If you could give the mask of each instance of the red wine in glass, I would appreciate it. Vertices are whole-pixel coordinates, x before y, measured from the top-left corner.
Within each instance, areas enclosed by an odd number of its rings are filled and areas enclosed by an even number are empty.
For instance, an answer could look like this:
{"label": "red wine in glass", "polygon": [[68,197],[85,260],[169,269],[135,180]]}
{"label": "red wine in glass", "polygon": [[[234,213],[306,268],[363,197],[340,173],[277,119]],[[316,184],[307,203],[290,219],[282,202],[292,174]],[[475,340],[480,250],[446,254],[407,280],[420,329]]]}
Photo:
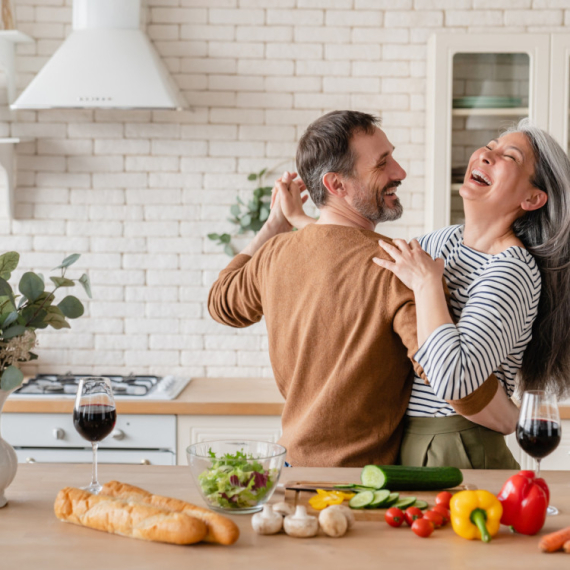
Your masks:
{"label": "red wine in glass", "polygon": [[[523,395],[519,417],[516,430],[516,438],[519,445],[523,450],[537,461],[536,476],[540,477],[540,461],[554,451],[560,443],[561,437],[561,426],[556,397],[544,391],[525,391]],[[553,515],[558,514],[558,508],[548,505],[547,514]]]}
{"label": "red wine in glass", "polygon": [[116,409],[112,406],[101,404],[85,404],[74,410],[73,417],[75,427],[79,434],[85,439],[91,442],[99,442],[109,435],[113,431],[116,420]]}
{"label": "red wine in glass", "polygon": [[93,451],[93,458],[92,479],[90,485],[82,488],[94,494],[99,493],[102,487],[98,482],[97,473],[97,454],[98,442],[102,440],[112,432],[116,421],[116,408],[109,378],[95,377],[86,377],[81,380],[78,389],[73,415],[74,426],[80,435],[91,443]]}
{"label": "red wine in glass", "polygon": [[516,431],[517,441],[522,449],[533,458],[538,459],[542,459],[554,451],[560,443],[561,437],[561,433],[560,424],[554,421],[538,419],[528,419],[518,425]]}

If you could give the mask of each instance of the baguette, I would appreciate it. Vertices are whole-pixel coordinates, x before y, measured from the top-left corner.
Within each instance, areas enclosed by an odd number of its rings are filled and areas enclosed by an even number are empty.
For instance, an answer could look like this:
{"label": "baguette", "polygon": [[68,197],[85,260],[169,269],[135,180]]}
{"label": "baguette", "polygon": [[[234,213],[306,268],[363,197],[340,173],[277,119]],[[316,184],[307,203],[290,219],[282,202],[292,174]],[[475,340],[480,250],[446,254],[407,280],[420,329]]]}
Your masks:
{"label": "baguette", "polygon": [[127,484],[116,481],[110,481],[103,486],[100,494],[155,506],[194,517],[204,522],[207,528],[207,534],[203,541],[227,545],[231,545],[239,539],[239,529],[235,523],[228,518],[204,508],[199,507],[181,500],[152,494],[143,489]]}
{"label": "baguette", "polygon": [[111,533],[144,540],[164,542],[174,544],[192,544],[203,540],[207,532],[206,525],[201,521],[193,517],[152,506],[100,495],[94,495],[84,490],[68,487],[61,490],[57,495],[54,506],[55,515],[60,520]]}

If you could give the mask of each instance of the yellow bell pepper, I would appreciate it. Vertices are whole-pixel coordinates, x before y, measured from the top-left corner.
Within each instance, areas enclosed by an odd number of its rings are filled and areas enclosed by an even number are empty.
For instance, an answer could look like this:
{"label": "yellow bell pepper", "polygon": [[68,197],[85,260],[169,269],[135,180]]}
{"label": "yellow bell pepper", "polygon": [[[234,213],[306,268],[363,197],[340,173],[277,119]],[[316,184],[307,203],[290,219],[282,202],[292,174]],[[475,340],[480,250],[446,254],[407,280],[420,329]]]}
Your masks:
{"label": "yellow bell pepper", "polygon": [[454,495],[450,502],[451,519],[453,530],[460,536],[469,540],[479,539],[485,542],[490,542],[491,538],[498,533],[502,514],[502,505],[494,494],[484,490],[462,491]]}
{"label": "yellow bell pepper", "polygon": [[339,491],[328,491],[321,489],[317,489],[317,495],[313,496],[308,502],[315,510],[322,510],[329,506],[329,505],[342,504],[345,499],[349,500],[351,498],[356,494],[352,493],[347,493]]}

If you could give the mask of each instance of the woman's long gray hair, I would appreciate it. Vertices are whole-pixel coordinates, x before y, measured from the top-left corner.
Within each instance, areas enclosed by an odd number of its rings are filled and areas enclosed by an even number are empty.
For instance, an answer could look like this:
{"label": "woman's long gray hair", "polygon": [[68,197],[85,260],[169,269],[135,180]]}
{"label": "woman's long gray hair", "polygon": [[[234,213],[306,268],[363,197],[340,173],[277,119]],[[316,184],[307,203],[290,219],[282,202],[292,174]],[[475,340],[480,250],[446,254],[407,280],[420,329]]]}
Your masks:
{"label": "woman's long gray hair", "polygon": [[526,349],[520,374],[520,390],[541,389],[555,392],[561,398],[568,394],[570,386],[570,159],[558,143],[548,134],[525,119],[506,132],[521,132],[527,136],[535,156],[535,173],[530,183],[547,193],[548,199],[546,205],[539,209],[527,213],[516,221],[513,227],[516,235],[533,255],[541,271],[542,285],[537,317],[533,326],[532,339]]}

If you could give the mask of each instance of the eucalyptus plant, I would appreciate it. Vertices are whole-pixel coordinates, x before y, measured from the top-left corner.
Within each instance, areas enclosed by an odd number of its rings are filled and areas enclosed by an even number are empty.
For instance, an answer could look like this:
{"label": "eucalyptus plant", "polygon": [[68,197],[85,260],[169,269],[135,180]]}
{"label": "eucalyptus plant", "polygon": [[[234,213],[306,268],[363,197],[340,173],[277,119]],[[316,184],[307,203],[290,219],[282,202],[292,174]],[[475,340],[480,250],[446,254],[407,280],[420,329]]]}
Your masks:
{"label": "eucalyptus plant", "polygon": [[52,291],[46,291],[46,282],[42,273],[25,272],[20,279],[18,286],[19,293],[15,293],[8,281],[19,263],[20,255],[16,252],[8,252],[0,256],[0,388],[5,391],[17,388],[23,382],[23,375],[17,364],[37,359],[37,355],[32,350],[36,344],[36,329],[44,329],[50,326],[55,329],[70,328],[67,319],[76,319],[84,314],[84,305],[74,295],[66,295],[59,303],[54,304],[57,289],[74,287],[78,283],[82,286],[88,296],[92,297],[89,277],[85,273],[78,279],[71,279],[66,276],[67,269],[80,258],[80,254],[73,254],[65,258],[61,264],[51,271],[61,270],[61,275],[48,277],[54,286]]}
{"label": "eucalyptus plant", "polygon": [[224,252],[231,257],[235,256],[235,252],[231,244],[232,238],[248,231],[258,232],[268,218],[270,213],[270,202],[266,199],[272,195],[272,187],[268,186],[264,186],[264,179],[267,169],[264,169],[257,173],[251,173],[247,176],[249,181],[257,181],[258,185],[253,191],[252,198],[245,204],[238,195],[237,202],[230,207],[231,217],[227,219],[238,228],[233,234],[226,233],[222,234],[212,233],[208,234],[208,238],[224,246]]}

